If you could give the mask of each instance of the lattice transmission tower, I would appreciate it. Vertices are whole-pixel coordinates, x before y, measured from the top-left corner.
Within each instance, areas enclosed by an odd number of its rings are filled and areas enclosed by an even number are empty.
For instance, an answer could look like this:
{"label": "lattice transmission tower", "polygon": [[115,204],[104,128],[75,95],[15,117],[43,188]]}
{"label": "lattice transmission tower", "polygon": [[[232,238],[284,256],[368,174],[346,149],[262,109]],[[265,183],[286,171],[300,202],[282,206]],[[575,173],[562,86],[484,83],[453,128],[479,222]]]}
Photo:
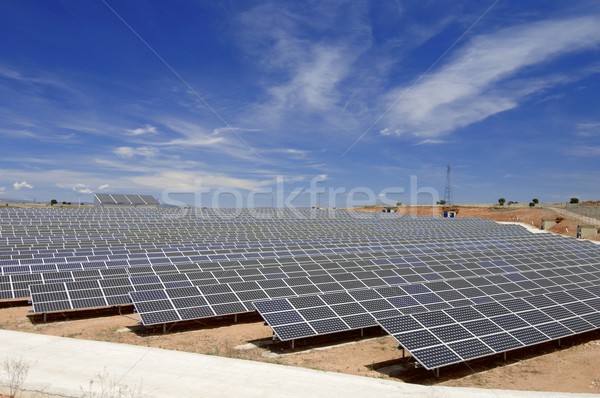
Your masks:
{"label": "lattice transmission tower", "polygon": [[451,173],[451,167],[449,163],[448,163],[447,167],[446,184],[445,189],[444,200],[447,205],[451,205],[453,200],[452,198],[452,194]]}

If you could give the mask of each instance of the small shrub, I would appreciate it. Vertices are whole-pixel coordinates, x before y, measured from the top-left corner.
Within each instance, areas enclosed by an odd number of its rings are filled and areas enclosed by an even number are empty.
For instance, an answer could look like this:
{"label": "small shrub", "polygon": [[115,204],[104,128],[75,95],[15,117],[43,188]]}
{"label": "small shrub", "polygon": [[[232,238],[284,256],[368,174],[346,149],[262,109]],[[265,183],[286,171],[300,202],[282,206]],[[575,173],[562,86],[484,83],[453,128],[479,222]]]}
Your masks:
{"label": "small shrub", "polygon": [[21,358],[17,360],[7,358],[3,363],[3,369],[6,376],[6,382],[9,392],[8,397],[14,398],[22,395],[22,389],[28,374],[30,367],[30,365]]}
{"label": "small shrub", "polygon": [[140,398],[144,396],[141,383],[131,388],[128,386],[120,383],[120,380],[110,377],[105,369],[99,373],[89,382],[87,391],[80,387],[82,394],[81,398]]}

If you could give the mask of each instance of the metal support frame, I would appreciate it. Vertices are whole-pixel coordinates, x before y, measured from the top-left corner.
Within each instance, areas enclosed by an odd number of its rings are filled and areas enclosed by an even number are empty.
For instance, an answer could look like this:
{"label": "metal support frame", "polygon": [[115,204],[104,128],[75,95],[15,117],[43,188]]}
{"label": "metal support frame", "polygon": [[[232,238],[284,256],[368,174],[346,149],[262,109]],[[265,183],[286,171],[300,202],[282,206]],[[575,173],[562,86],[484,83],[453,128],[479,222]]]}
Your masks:
{"label": "metal support frame", "polygon": [[411,356],[407,357],[406,355],[406,351],[404,347],[399,345],[397,348],[398,349],[402,351],[402,367],[406,367],[410,361],[412,357]]}
{"label": "metal support frame", "polygon": [[295,347],[295,340],[292,339],[291,342],[291,349],[294,349]]}

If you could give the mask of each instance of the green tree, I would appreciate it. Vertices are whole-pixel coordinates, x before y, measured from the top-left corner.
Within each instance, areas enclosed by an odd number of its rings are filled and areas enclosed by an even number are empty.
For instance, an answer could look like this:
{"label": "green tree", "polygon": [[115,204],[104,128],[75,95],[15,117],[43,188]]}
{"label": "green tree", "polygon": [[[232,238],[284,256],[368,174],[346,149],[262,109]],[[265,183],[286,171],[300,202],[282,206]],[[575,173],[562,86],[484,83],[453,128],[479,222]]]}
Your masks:
{"label": "green tree", "polygon": [[534,207],[535,205],[535,204],[533,201],[529,203],[529,207]]}
{"label": "green tree", "polygon": [[504,198],[499,198],[498,201],[499,205],[503,206],[506,202],[506,199]]}
{"label": "green tree", "polygon": [[538,198],[533,198],[532,201],[536,206],[539,202]]}
{"label": "green tree", "polygon": [[401,203],[400,201],[396,203],[396,206],[402,206],[402,201]]}
{"label": "green tree", "polygon": [[571,204],[575,204],[579,203],[579,198],[575,197],[571,197],[573,198],[570,198],[570,202]]}
{"label": "green tree", "polygon": [[446,203],[446,201],[444,200],[439,200],[435,203],[437,203],[437,205],[445,205]]}
{"label": "green tree", "polygon": [[55,199],[52,199],[50,202],[51,205],[55,205],[59,202]]}

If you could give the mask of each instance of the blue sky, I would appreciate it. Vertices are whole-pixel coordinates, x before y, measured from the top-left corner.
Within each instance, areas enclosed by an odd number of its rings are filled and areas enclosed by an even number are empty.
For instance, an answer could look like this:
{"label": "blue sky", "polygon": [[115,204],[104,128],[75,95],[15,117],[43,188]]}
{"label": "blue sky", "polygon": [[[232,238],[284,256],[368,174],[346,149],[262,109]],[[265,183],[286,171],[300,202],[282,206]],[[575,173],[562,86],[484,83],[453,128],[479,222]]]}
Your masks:
{"label": "blue sky", "polygon": [[[329,191],[337,190],[335,205],[342,206],[353,193],[372,190],[371,199],[410,202],[416,191],[444,193],[447,163],[451,163],[454,202],[495,202],[500,196],[514,201],[566,201],[572,196],[600,200],[600,4],[596,1],[339,1],[315,2],[201,1],[3,0],[0,17],[0,197],[21,199],[91,201],[91,192],[139,192],[183,198],[172,193],[210,191],[202,195],[222,205],[231,204],[237,191],[244,202],[251,191],[253,204],[270,206],[277,194],[268,193],[278,186],[284,198],[313,184],[327,191],[318,200],[329,205]],[[296,196],[295,204],[307,204],[309,196],[305,191]],[[421,203],[432,200],[429,195],[419,195]],[[353,198],[367,200],[366,193]]]}

